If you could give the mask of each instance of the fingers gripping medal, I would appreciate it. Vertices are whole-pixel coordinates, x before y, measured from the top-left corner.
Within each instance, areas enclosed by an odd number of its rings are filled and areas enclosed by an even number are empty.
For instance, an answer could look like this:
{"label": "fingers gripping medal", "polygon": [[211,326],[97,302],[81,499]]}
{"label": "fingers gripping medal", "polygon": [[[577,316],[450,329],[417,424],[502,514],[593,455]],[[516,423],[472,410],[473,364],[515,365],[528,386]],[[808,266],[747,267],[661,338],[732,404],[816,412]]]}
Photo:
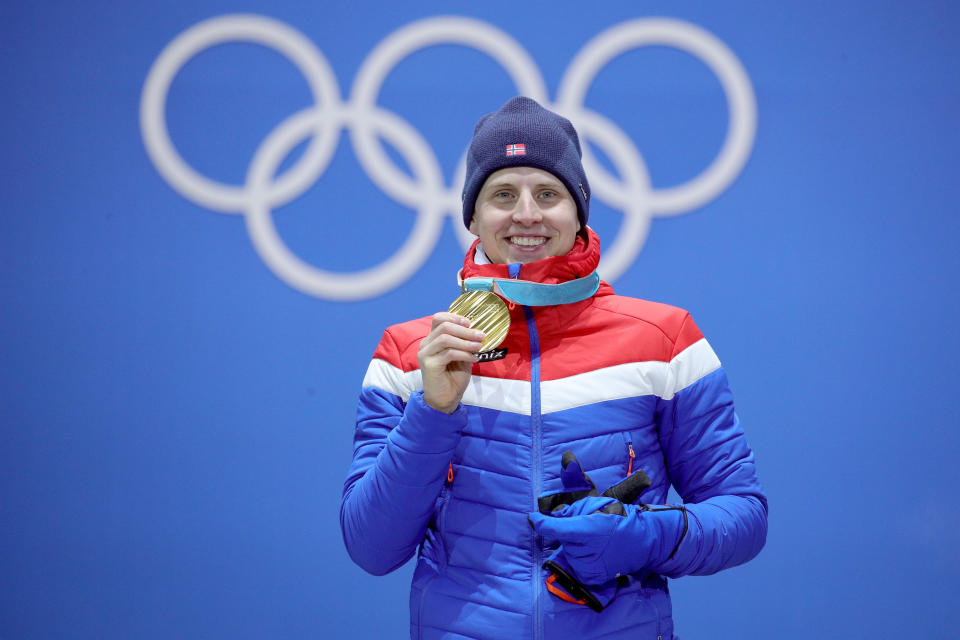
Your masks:
{"label": "fingers gripping medal", "polygon": [[485,337],[481,345],[480,352],[484,352],[494,349],[502,343],[508,332],[510,325],[510,315],[507,306],[499,296],[489,291],[475,290],[463,293],[450,306],[448,311],[471,319],[471,328],[483,332]]}

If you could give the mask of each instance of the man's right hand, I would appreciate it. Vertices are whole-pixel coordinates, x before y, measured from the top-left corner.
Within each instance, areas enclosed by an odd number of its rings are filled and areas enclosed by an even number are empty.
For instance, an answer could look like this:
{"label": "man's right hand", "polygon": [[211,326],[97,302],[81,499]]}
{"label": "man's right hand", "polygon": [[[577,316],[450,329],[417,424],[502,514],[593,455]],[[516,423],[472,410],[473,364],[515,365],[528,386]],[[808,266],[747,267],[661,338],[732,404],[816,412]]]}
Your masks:
{"label": "man's right hand", "polygon": [[472,365],[477,361],[476,354],[480,349],[483,338],[483,333],[469,328],[470,319],[447,311],[434,314],[430,333],[421,341],[418,353],[418,359],[423,381],[424,401],[434,409],[447,413],[453,413],[457,408],[471,376]]}

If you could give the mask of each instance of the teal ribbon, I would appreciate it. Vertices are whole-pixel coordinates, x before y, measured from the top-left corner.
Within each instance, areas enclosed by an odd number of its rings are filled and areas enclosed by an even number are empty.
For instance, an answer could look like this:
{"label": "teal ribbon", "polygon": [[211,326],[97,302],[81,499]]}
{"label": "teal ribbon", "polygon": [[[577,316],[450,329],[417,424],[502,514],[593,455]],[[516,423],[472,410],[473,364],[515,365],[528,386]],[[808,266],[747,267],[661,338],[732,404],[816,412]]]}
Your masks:
{"label": "teal ribbon", "polygon": [[571,303],[584,300],[595,294],[599,287],[600,278],[595,270],[589,276],[557,284],[548,284],[519,280],[485,277],[469,278],[463,281],[463,291],[478,290],[493,291],[495,284],[499,289],[499,293],[512,302],[525,306],[546,306]]}

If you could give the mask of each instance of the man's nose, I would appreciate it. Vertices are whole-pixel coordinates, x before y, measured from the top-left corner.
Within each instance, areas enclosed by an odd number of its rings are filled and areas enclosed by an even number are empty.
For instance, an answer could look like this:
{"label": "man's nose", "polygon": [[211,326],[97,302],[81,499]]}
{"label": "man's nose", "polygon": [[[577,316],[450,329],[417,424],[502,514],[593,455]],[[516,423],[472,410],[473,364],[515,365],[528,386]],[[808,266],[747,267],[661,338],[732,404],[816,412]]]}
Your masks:
{"label": "man's nose", "polygon": [[518,199],[513,218],[515,222],[526,225],[530,225],[540,222],[543,217],[531,192],[523,192]]}

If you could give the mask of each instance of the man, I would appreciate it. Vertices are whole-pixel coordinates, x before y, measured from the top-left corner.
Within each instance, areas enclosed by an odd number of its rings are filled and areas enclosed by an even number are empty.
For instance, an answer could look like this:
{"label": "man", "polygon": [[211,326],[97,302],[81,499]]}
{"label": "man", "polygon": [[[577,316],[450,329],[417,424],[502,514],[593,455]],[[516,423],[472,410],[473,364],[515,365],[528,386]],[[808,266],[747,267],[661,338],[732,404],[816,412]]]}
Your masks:
{"label": "man", "polygon": [[[509,304],[510,329],[499,349],[478,355],[484,337],[467,318],[446,311],[386,329],[365,377],[358,410],[354,457],[343,491],[341,525],[349,554],[364,569],[379,576],[401,566],[419,549],[410,598],[411,638],[673,638],[673,626],[666,577],[710,573],[751,560],[765,542],[767,507],[720,363],[686,312],[676,308],[617,295],[594,275],[600,257],[599,238],[587,227],[590,189],[583,171],[578,136],[569,121],[520,96],[478,122],[469,151],[463,203],[464,224],[479,238],[468,252],[460,275],[466,286],[492,277]],[[651,483],[637,500],[599,496],[602,489],[642,475]],[[663,506],[672,483],[685,504]]]}

